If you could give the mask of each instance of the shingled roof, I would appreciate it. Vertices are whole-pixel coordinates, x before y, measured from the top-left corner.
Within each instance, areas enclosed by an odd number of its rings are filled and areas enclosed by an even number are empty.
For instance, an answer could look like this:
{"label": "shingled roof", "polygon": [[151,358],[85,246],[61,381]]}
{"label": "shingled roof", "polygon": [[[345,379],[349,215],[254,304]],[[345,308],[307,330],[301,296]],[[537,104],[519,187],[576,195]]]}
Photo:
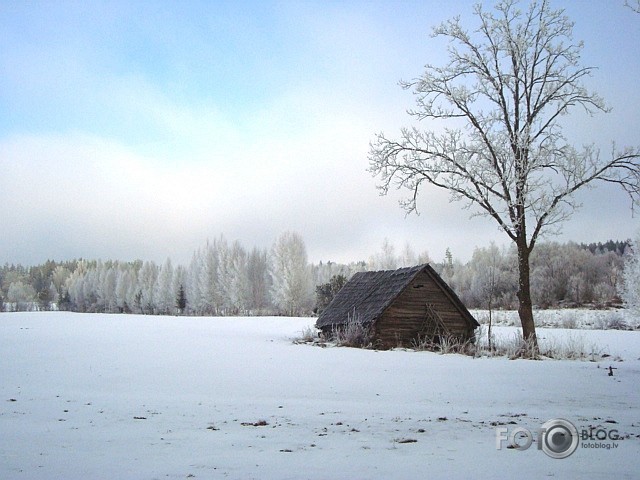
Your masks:
{"label": "shingled roof", "polygon": [[477,326],[477,323],[457,296],[429,264],[395,270],[363,272],[356,273],[351,279],[338,293],[330,304],[321,314],[316,323],[317,328],[344,324],[356,314],[360,323],[368,324],[375,322],[389,306],[412,281],[420,272],[425,271],[440,286],[463,316],[469,320],[472,324]]}

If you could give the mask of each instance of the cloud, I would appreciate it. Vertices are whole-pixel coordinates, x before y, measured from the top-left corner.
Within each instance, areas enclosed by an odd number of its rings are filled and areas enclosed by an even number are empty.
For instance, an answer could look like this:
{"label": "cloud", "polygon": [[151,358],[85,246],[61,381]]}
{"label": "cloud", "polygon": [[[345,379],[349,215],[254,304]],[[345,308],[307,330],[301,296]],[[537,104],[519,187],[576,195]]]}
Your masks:
{"label": "cloud", "polygon": [[[448,193],[428,188],[420,193],[420,216],[405,216],[397,203],[402,191],[379,197],[367,168],[368,145],[375,131],[384,131],[393,137],[409,120],[404,110],[413,106],[412,94],[397,87],[398,79],[418,76],[425,62],[439,64],[444,51],[428,40],[429,26],[453,15],[460,6],[447,4],[446,11],[426,8],[420,3],[404,5],[400,16],[395,4],[303,4],[294,2],[260,7],[259,16],[246,14],[246,5],[188,9],[179,14],[170,6],[149,16],[143,7],[76,7],[70,12],[54,10],[53,21],[34,9],[24,22],[0,22],[5,28],[0,37],[0,105],[8,113],[0,119],[0,226],[0,261],[36,263],[48,258],[90,257],[187,261],[194,249],[221,233],[250,246],[268,247],[284,230],[296,230],[306,238],[310,259],[348,261],[368,258],[387,236],[399,249],[408,240],[416,251],[428,250],[439,261],[448,246],[456,257],[468,258],[475,246],[486,246],[492,239],[506,244],[506,237],[486,218],[469,219],[469,213],[448,202]],[[625,197],[609,188],[584,192],[584,208],[565,227],[564,240],[593,241],[632,236],[638,225],[630,216]],[[618,126],[603,116],[592,120],[571,116],[567,133],[580,139],[628,140],[637,122],[624,121]],[[618,91],[613,100],[625,119],[633,119],[634,91],[624,100]]]}

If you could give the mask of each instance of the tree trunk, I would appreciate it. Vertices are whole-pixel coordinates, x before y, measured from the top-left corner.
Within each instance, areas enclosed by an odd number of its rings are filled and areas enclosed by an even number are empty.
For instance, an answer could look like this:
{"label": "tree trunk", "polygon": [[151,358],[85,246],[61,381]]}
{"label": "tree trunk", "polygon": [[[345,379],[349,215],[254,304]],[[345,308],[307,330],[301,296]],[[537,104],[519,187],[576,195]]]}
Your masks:
{"label": "tree trunk", "polygon": [[526,342],[530,342],[534,349],[534,353],[537,353],[538,345],[534,322],[531,296],[530,277],[530,265],[529,261],[530,255],[530,251],[525,240],[517,241],[519,285],[517,296],[519,300],[519,306],[518,310],[523,332],[523,338]]}

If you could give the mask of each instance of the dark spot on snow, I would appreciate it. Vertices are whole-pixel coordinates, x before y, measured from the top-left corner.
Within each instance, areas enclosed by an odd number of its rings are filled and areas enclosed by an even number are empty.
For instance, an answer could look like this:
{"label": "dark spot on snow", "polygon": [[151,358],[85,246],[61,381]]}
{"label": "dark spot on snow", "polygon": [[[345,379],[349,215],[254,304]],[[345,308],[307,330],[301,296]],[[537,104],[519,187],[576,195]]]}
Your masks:
{"label": "dark spot on snow", "polygon": [[279,452],[291,453],[294,451],[290,449],[282,449],[278,451],[281,451]]}
{"label": "dark spot on snow", "polygon": [[603,423],[617,424],[618,422],[614,420],[608,419],[610,420],[605,420],[605,422]]}
{"label": "dark spot on snow", "polygon": [[438,417],[438,419],[436,420],[441,421],[446,421],[449,419],[446,417]]}
{"label": "dark spot on snow", "polygon": [[426,431],[425,429],[421,428],[417,430],[417,433],[425,433]]}
{"label": "dark spot on snow", "polygon": [[417,443],[417,439],[407,438],[403,439],[400,439],[396,440],[397,443],[402,444],[413,443]]}
{"label": "dark spot on snow", "polygon": [[147,418],[143,416],[134,416],[133,419],[136,420],[146,420]]}
{"label": "dark spot on snow", "polygon": [[220,429],[212,425],[211,425],[207,427],[207,430],[217,431]]}
{"label": "dark spot on snow", "polygon": [[257,427],[262,426],[266,426],[270,424],[264,420],[260,420],[256,422],[242,422],[241,425],[244,426],[253,426]]}
{"label": "dark spot on snow", "polygon": [[12,402],[17,402],[17,399],[13,398],[11,398],[7,401]]}

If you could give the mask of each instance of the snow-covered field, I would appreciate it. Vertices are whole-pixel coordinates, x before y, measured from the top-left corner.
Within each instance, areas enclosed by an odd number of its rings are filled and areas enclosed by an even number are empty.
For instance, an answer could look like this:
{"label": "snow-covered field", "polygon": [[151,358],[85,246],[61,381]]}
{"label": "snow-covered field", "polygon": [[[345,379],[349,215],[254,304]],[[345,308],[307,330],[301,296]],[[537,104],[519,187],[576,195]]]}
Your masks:
{"label": "snow-covered field", "polygon": [[[378,351],[297,345],[290,340],[315,321],[310,318],[183,318],[45,312],[41,313],[0,313],[0,477],[4,479],[40,479],[291,478],[406,479],[427,478],[638,478],[640,467],[640,331],[540,329],[541,338],[579,333],[587,344],[598,344],[609,356],[597,362],[557,360],[531,361],[403,351]],[[582,441],[576,452],[564,460],[552,459],[534,445],[526,451],[496,447],[496,427],[538,429],[547,420],[566,417],[581,431],[590,427],[622,439]],[[513,335],[514,327],[498,326],[497,335]]]}

